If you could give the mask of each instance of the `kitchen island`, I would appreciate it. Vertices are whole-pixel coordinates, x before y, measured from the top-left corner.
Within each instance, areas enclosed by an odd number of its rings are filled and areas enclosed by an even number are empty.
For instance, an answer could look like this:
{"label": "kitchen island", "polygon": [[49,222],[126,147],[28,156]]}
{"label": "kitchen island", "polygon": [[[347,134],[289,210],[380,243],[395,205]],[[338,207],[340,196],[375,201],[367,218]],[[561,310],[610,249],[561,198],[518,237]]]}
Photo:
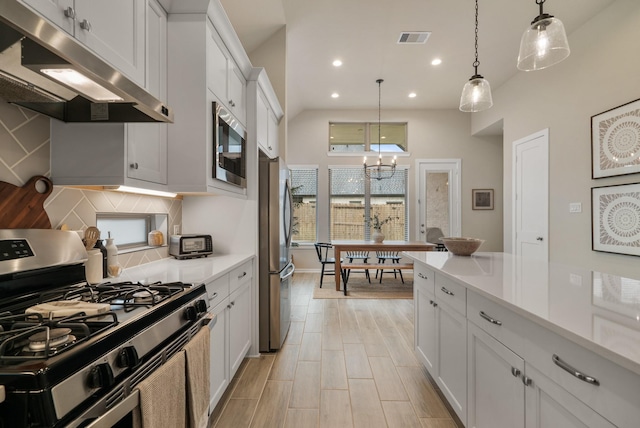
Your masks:
{"label": "kitchen island", "polygon": [[524,260],[505,253],[477,253],[470,257],[460,257],[444,252],[406,252],[414,262],[415,347],[418,355],[461,420],[469,427],[510,426],[539,426],[546,421],[555,426],[633,427],[640,418],[640,280],[562,265]]}

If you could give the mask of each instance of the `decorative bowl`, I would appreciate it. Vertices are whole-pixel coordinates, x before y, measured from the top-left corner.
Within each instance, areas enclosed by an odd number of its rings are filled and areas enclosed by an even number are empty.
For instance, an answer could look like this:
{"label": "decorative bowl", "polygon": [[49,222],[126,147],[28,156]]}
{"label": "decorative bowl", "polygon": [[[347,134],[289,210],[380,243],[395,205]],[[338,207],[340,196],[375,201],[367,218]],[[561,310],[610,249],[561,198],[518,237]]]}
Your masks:
{"label": "decorative bowl", "polygon": [[459,237],[443,237],[439,240],[444,244],[448,251],[455,255],[462,256],[469,256],[475,252],[485,240],[473,238]]}

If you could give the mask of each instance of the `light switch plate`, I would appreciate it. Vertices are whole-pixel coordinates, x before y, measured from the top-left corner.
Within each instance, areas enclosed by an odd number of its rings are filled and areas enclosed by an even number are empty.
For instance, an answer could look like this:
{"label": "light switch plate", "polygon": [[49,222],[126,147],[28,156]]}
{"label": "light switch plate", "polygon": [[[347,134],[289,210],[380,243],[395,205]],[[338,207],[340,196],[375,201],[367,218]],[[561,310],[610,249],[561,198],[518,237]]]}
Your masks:
{"label": "light switch plate", "polygon": [[581,213],[582,211],[582,204],[579,202],[575,202],[577,203],[570,203],[569,206],[569,212],[572,213]]}

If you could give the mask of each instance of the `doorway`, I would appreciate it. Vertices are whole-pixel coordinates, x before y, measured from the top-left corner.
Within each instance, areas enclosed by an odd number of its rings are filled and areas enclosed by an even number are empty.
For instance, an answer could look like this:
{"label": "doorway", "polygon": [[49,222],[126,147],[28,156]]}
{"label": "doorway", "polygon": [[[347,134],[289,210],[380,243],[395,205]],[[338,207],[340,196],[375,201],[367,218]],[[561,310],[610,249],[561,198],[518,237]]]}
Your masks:
{"label": "doorway", "polygon": [[417,159],[416,164],[418,191],[417,217],[418,221],[416,229],[416,241],[426,241],[428,236],[436,228],[441,229],[443,236],[461,236],[461,204],[460,200],[461,190],[461,159]]}

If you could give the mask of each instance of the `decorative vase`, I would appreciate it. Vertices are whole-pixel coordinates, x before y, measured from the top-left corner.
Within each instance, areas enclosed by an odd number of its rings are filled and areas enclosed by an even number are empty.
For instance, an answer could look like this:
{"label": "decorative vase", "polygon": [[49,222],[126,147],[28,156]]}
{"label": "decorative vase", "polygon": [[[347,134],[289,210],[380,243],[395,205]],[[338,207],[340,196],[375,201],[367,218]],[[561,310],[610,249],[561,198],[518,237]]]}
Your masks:
{"label": "decorative vase", "polygon": [[374,229],[372,236],[373,241],[377,243],[382,243],[385,237],[384,234],[382,234],[380,230],[376,229]]}

